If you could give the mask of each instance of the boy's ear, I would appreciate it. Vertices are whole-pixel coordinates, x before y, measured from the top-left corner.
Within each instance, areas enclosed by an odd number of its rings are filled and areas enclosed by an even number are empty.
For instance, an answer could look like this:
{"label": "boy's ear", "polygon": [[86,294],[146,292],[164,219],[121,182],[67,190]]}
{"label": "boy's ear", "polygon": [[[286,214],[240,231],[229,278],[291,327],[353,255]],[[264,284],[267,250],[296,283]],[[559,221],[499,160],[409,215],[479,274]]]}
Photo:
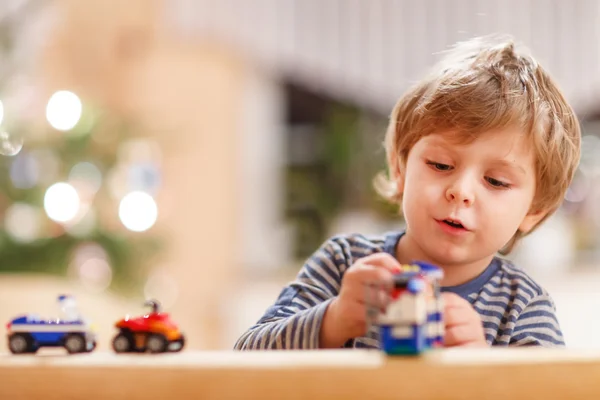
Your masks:
{"label": "boy's ear", "polygon": [[547,216],[549,210],[540,210],[542,211],[528,213],[525,217],[521,223],[518,230],[525,234],[529,232],[543,219]]}

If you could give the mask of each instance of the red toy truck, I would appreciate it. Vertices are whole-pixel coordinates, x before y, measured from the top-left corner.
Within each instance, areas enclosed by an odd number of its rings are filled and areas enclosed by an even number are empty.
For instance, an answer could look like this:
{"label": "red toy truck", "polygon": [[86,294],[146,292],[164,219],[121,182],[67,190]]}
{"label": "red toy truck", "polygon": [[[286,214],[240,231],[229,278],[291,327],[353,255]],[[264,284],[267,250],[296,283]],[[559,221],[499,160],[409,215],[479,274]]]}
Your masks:
{"label": "red toy truck", "polygon": [[143,305],[151,307],[151,312],[145,315],[134,318],[127,316],[116,323],[115,326],[119,331],[112,341],[113,350],[117,353],[140,352],[144,352],[148,351],[152,353],[177,352],[183,349],[185,340],[184,336],[177,326],[171,319],[169,314],[161,312],[159,303],[155,300],[149,300]]}

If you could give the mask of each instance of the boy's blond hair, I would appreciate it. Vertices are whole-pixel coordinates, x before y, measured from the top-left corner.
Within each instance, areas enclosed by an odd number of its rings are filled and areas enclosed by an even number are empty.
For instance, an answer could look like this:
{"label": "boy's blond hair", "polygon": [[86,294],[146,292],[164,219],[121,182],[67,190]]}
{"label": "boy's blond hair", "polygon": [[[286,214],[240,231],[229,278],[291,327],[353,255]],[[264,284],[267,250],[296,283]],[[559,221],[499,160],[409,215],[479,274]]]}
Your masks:
{"label": "boy's blond hair", "polygon": [[[378,192],[390,201],[401,204],[402,194],[397,191],[397,178],[406,164],[408,153],[419,139],[434,132],[455,132],[457,140],[468,142],[488,131],[510,127],[517,127],[525,132],[536,154],[536,171],[537,185],[531,212],[547,211],[546,215],[534,228],[538,226],[559,207],[575,173],[580,159],[580,126],[574,111],[547,72],[529,54],[517,50],[512,37],[495,35],[475,38],[455,45],[428,76],[410,89],[399,99],[392,112],[385,140],[388,168],[388,174],[379,176],[375,185]],[[500,253],[508,254],[520,238],[528,233],[517,232]]]}

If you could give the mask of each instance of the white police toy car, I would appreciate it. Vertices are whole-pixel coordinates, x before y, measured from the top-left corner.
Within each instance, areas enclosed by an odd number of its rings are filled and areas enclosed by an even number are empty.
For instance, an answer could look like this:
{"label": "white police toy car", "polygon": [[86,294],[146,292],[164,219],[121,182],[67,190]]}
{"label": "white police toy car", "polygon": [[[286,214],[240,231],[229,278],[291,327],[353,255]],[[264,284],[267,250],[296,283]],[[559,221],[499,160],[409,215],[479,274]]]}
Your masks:
{"label": "white police toy car", "polygon": [[63,318],[51,319],[41,319],[34,315],[26,315],[15,318],[7,324],[9,349],[13,354],[34,353],[41,347],[64,347],[70,354],[90,352],[96,348],[96,336],[88,322],[79,315],[74,298],[70,296],[58,296]]}

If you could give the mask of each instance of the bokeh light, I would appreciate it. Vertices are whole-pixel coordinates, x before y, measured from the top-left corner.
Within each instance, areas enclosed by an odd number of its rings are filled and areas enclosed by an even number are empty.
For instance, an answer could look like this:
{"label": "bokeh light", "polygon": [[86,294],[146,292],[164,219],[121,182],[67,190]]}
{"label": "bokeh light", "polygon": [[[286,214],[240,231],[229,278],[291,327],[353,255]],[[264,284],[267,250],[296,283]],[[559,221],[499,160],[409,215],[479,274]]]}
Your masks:
{"label": "bokeh light", "polygon": [[5,228],[8,234],[16,241],[25,243],[33,241],[39,238],[41,227],[41,210],[31,205],[19,202],[15,202],[6,211],[4,222]]}
{"label": "bokeh light", "polygon": [[40,168],[37,159],[31,154],[26,152],[22,152],[16,156],[10,166],[10,171],[9,173],[13,186],[20,189],[29,189],[35,186],[39,182]]}
{"label": "bokeh light", "polygon": [[82,111],[82,103],[78,96],[72,92],[63,90],[54,93],[49,100],[46,109],[46,117],[51,126],[56,129],[62,131],[67,131],[75,127],[81,117]]}
{"label": "bokeh light", "polygon": [[135,191],[126,195],[121,201],[119,207],[119,217],[124,226],[131,231],[139,232],[146,231],[154,225],[157,219],[158,211],[156,203],[150,195],[144,192],[139,191]]}
{"label": "bokeh light", "polygon": [[73,166],[69,174],[68,180],[72,183],[79,185],[85,186],[86,190],[93,192],[97,192],[100,188],[102,184],[102,174],[97,166],[90,162],[80,162]]}
{"label": "bokeh light", "polygon": [[106,290],[110,286],[112,279],[112,270],[107,260],[105,259],[93,257],[86,260],[79,266],[79,278],[82,284],[89,292],[100,293]]}
{"label": "bokeh light", "polygon": [[18,134],[14,133],[10,133],[6,131],[0,131],[0,154],[7,156],[15,156],[20,152],[23,147],[24,141],[22,136]]}
{"label": "bokeh light", "polygon": [[57,222],[65,223],[71,221],[78,213],[80,206],[80,200],[77,191],[69,183],[59,182],[49,187],[46,192],[44,198],[44,208],[49,218]]}

